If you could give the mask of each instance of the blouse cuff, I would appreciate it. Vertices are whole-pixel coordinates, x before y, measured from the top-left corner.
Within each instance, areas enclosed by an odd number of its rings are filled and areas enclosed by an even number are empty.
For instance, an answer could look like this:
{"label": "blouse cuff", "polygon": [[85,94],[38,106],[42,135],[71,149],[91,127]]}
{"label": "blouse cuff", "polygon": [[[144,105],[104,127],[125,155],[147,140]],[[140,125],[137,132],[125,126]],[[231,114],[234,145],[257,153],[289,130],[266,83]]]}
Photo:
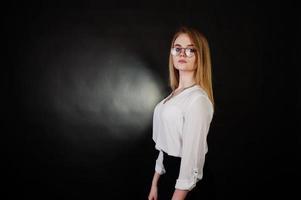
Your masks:
{"label": "blouse cuff", "polygon": [[181,179],[177,179],[175,187],[177,189],[183,190],[187,190],[191,191],[196,185],[196,181],[192,179],[187,179],[189,180],[185,179],[186,180]]}
{"label": "blouse cuff", "polygon": [[155,171],[161,175],[165,173],[166,172],[164,168],[165,167],[162,167],[158,164],[156,164],[155,167]]}

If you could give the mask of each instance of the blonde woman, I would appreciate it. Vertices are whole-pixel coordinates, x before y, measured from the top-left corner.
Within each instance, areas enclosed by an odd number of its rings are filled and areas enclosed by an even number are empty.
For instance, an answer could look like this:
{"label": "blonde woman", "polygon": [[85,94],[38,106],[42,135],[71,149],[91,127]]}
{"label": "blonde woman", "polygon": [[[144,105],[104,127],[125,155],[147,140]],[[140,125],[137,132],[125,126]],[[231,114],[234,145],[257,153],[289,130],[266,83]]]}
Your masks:
{"label": "blonde woman", "polygon": [[196,192],[197,182],[203,178],[203,173],[205,161],[205,156],[208,150],[207,142],[207,138],[214,111],[214,104],[211,74],[211,64],[209,46],[206,37],[194,28],[182,27],[174,34],[171,44],[169,60],[169,78],[170,86],[172,90],[171,94],[159,102],[154,109],[153,120],[153,134],[152,138],[155,143],[155,147],[158,151],[158,156],[155,163],[155,170],[148,198],[150,200],[155,200],[159,199],[164,200],[170,199],[175,200],[182,200],[186,198],[189,200],[196,199],[199,192]]}

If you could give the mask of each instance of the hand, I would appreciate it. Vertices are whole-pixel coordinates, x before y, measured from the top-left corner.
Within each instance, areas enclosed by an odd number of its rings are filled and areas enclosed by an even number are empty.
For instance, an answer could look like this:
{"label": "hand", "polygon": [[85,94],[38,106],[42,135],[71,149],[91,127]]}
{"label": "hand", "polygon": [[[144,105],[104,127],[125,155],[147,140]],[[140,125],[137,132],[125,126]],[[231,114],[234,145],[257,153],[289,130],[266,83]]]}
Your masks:
{"label": "hand", "polygon": [[152,184],[151,188],[148,198],[148,200],[157,200],[158,194],[158,190],[157,186],[153,186]]}

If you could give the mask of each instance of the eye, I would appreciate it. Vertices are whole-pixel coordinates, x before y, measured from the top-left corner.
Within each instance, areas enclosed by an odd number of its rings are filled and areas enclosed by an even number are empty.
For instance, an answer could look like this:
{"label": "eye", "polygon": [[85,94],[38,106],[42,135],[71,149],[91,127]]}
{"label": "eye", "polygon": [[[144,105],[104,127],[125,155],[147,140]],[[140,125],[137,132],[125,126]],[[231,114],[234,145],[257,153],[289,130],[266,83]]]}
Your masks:
{"label": "eye", "polygon": [[180,52],[181,50],[181,48],[177,47],[175,49],[176,52]]}
{"label": "eye", "polygon": [[190,53],[196,52],[195,51],[195,49],[191,48],[187,48]]}

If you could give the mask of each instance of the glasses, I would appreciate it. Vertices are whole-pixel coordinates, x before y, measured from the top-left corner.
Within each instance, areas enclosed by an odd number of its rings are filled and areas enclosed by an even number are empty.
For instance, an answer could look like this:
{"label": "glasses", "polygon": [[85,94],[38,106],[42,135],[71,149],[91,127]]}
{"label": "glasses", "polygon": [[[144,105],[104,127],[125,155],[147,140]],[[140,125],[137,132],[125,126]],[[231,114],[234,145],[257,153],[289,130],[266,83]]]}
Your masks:
{"label": "glasses", "polygon": [[195,55],[196,49],[190,47],[184,48],[178,47],[175,47],[171,48],[171,53],[173,56],[177,56],[180,55],[181,51],[182,53],[182,49],[184,49],[185,54],[187,57],[191,57]]}

